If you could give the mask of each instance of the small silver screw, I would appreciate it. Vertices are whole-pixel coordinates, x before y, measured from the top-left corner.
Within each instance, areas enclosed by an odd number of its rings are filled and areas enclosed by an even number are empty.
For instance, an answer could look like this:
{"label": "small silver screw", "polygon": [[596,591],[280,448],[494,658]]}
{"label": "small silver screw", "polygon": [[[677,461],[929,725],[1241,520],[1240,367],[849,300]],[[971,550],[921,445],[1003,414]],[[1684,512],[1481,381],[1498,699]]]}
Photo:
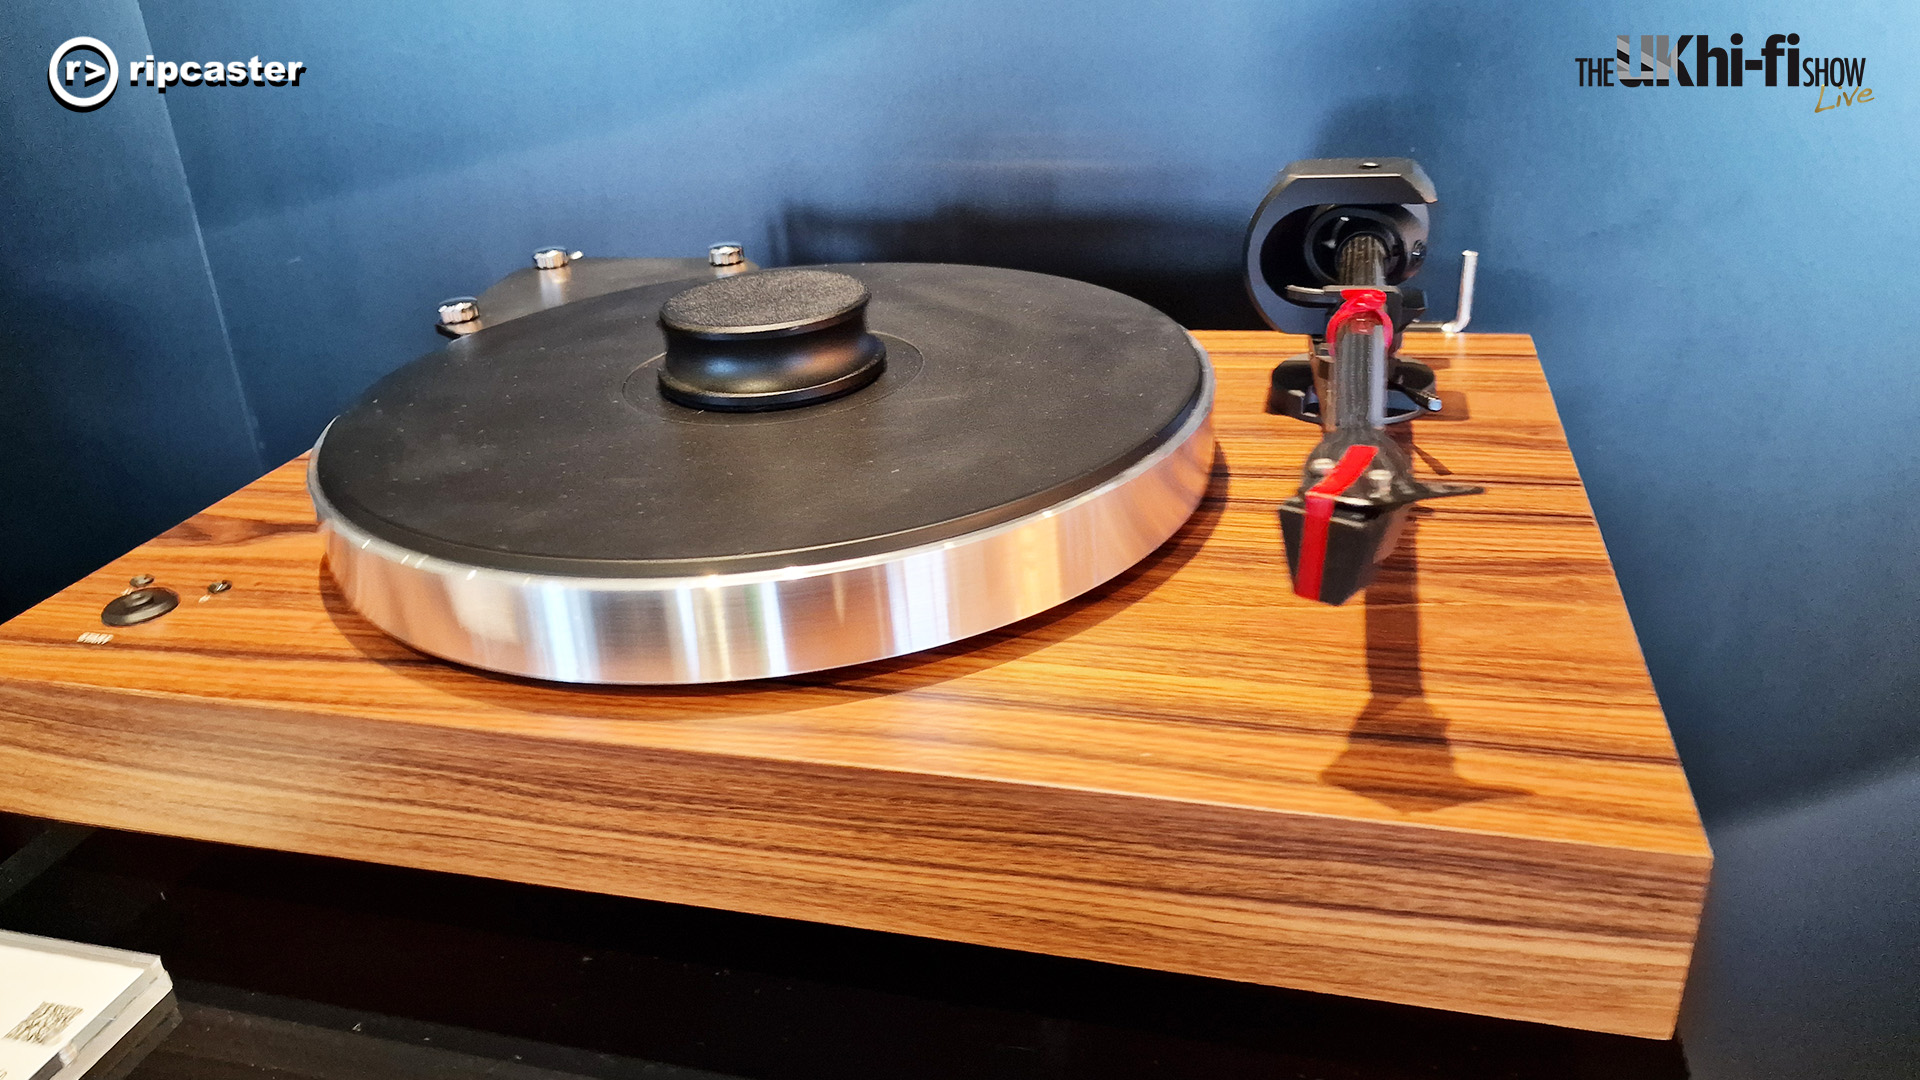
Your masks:
{"label": "small silver screw", "polygon": [[477,320],[480,314],[477,301],[474,297],[455,297],[442,302],[437,309],[440,325],[456,325]]}
{"label": "small silver screw", "polygon": [[1309,464],[1309,470],[1317,474],[1323,474],[1332,470],[1336,464],[1334,459],[1322,457],[1313,459]]}
{"label": "small silver screw", "polygon": [[1368,471],[1366,475],[1372,485],[1372,491],[1374,498],[1383,497],[1390,493],[1393,474],[1387,469],[1373,469]]}
{"label": "small silver screw", "polygon": [[129,585],[135,589],[144,588],[153,584],[155,580],[153,576],[148,574],[140,574],[129,579]]}
{"label": "small silver screw", "polygon": [[713,267],[723,267],[739,265],[745,261],[743,247],[738,244],[715,244],[709,248],[708,257],[709,265]]}
{"label": "small silver screw", "polygon": [[207,587],[208,594],[219,594],[228,591],[232,588],[231,582],[225,579],[210,583]]}
{"label": "small silver screw", "polygon": [[1363,169],[1376,169],[1380,167],[1380,162],[1368,160],[1359,163],[1359,167]]}
{"label": "small silver screw", "polygon": [[536,267],[543,270],[549,270],[563,268],[567,266],[573,257],[565,249],[557,247],[549,247],[537,250],[533,254],[533,262]]}

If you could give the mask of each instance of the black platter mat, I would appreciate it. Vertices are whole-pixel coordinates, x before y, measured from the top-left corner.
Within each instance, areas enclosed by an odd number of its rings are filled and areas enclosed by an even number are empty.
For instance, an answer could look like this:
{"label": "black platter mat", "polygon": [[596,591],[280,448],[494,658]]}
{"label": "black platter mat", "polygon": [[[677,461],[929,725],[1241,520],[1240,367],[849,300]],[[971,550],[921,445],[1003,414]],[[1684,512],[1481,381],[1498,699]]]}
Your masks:
{"label": "black platter mat", "polygon": [[421,553],[485,568],[564,575],[646,577],[697,575],[821,563],[903,549],[994,526],[1087,492],[1165,444],[1198,405],[1203,361],[1182,328],[1146,304],[1090,284],[1015,270],[935,264],[851,264],[826,267],[862,280],[872,293],[867,324],[888,345],[887,371],[871,386],[823,404],[765,413],[704,412],[662,400],[655,377],[665,342],[657,321],[662,304],[700,279],[626,290],[527,315],[467,336],[386,376],[328,429],[313,464],[319,489],[340,515],[369,534]]}

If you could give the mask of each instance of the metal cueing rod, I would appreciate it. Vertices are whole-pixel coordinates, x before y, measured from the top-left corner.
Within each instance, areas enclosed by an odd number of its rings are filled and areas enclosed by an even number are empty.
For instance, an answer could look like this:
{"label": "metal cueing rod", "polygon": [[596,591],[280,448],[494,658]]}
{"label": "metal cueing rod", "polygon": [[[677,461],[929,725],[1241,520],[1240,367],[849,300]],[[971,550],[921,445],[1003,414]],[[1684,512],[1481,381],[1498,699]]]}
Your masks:
{"label": "metal cueing rod", "polygon": [[[1337,336],[1326,379],[1329,402],[1322,405],[1328,431],[1366,425],[1377,427],[1385,425],[1388,368],[1384,336],[1377,321],[1363,318],[1348,323]],[[1347,238],[1337,253],[1340,285],[1385,286],[1386,248],[1377,237],[1364,233]]]}
{"label": "metal cueing rod", "polygon": [[1478,259],[1478,252],[1466,249],[1463,253],[1455,318],[1440,325],[1442,329],[1447,334],[1456,334],[1464,330],[1471,320]]}
{"label": "metal cueing rod", "polygon": [[1463,251],[1455,318],[1444,322],[1421,320],[1408,324],[1407,330],[1438,330],[1450,334],[1457,334],[1466,328],[1471,319],[1477,269],[1478,255],[1477,251],[1468,250]]}

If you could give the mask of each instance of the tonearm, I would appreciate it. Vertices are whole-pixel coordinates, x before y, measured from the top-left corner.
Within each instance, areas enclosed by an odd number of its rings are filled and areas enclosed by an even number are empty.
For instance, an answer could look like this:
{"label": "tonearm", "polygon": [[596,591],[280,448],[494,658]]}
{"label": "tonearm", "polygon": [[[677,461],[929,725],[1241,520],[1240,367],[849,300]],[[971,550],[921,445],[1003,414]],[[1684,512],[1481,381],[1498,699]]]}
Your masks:
{"label": "tonearm", "polygon": [[1418,271],[1425,257],[1430,205],[1437,202],[1432,183],[1416,162],[1405,158],[1299,160],[1285,168],[1252,220],[1247,247],[1247,281],[1254,303],[1275,330],[1310,335],[1310,354],[1283,362],[1273,373],[1268,410],[1321,425],[1324,436],[1306,459],[1298,492],[1280,507],[1280,523],[1296,595],[1338,605],[1370,583],[1378,565],[1392,551],[1409,507],[1425,499],[1482,492],[1478,486],[1423,481],[1415,476],[1410,456],[1388,425],[1443,411],[1431,367],[1396,355],[1406,329],[1426,309],[1422,292],[1402,285]]}

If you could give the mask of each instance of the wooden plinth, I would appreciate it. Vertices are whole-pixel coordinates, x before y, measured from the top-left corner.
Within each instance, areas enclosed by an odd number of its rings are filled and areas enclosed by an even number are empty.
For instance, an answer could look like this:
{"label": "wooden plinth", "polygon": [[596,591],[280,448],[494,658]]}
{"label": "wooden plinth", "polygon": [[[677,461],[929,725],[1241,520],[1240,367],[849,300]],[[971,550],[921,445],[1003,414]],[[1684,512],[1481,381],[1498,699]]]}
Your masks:
{"label": "wooden plinth", "polygon": [[[100,825],[836,923],[1645,1036],[1670,1034],[1694,938],[1711,856],[1529,338],[1415,335],[1407,347],[1468,401],[1470,420],[1421,422],[1414,437],[1423,468],[1490,489],[1426,511],[1366,598],[1332,610],[1291,596],[1274,508],[1292,492],[1315,429],[1262,412],[1267,371],[1301,342],[1265,333],[1206,333],[1220,375],[1215,489],[1175,541],[1095,594],[1007,630],[916,657],[768,683],[672,690],[571,688],[483,675],[420,655],[388,639],[347,609],[325,573],[298,462],[287,465],[0,628],[0,809]],[[98,611],[139,572],[182,592],[182,608],[151,624],[109,632]],[[234,588],[201,600],[216,578]]]}

